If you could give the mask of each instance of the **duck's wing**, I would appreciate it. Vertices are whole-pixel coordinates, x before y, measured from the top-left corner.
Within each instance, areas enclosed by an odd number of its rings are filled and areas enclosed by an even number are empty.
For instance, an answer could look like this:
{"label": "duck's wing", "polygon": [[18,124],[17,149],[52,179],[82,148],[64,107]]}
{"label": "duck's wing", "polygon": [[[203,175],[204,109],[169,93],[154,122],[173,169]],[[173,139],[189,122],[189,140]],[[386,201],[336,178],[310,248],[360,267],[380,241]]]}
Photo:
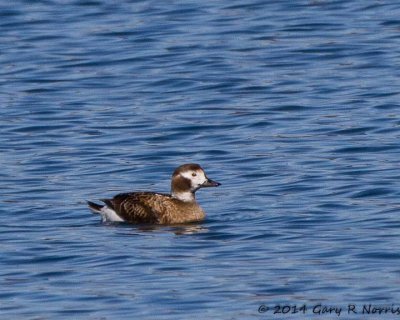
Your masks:
{"label": "duck's wing", "polygon": [[113,199],[106,199],[102,200],[109,208],[113,210],[125,221],[133,223],[152,223],[150,224],[158,223],[159,219],[160,212],[156,211],[152,202],[154,201],[154,194],[150,193],[142,192],[135,192],[131,193],[124,193],[116,195]]}

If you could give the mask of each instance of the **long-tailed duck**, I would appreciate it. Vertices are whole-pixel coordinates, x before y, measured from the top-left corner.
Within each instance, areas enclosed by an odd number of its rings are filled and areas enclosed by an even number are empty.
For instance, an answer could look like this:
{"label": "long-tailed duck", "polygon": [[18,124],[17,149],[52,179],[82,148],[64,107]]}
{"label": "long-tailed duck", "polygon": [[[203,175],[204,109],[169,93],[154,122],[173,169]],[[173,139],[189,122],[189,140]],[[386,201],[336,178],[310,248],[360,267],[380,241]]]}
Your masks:
{"label": "long-tailed duck", "polygon": [[205,187],[216,187],[221,184],[208,178],[202,168],[197,164],[185,164],[178,167],[173,173],[171,183],[171,194],[166,194],[150,192],[142,192],[122,193],[115,196],[114,198],[101,200],[105,204],[103,205],[88,201],[89,208],[95,213],[99,213],[102,217],[103,221],[138,223],[165,224],[176,224],[202,221],[205,217],[205,213],[195,200],[195,192],[199,189]]}

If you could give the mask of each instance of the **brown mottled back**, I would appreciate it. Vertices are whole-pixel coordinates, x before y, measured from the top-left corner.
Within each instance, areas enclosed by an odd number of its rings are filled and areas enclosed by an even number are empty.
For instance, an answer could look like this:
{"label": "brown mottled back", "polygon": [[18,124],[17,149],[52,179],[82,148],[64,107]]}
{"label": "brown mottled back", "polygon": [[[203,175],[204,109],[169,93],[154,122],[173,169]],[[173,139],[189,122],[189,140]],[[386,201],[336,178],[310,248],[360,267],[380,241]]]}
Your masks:
{"label": "brown mottled back", "polygon": [[102,201],[112,209],[123,219],[128,222],[135,223],[167,224],[174,223],[181,223],[197,221],[204,219],[205,215],[203,211],[198,205],[197,203],[185,203],[166,194],[153,193],[149,192],[136,192],[132,193],[125,193],[116,195],[113,199],[106,199]]}

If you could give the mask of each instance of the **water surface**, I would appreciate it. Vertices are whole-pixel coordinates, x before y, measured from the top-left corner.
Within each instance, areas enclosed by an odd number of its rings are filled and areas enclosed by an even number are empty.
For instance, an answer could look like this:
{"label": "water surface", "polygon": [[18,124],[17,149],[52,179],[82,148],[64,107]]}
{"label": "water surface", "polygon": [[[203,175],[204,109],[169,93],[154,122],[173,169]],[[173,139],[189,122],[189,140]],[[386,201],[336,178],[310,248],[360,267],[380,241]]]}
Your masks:
{"label": "water surface", "polygon": [[[264,319],[339,318],[333,314],[314,315],[312,309],[317,304],[344,308],[353,303],[360,310],[366,305],[397,307],[400,299],[399,146],[400,5],[395,1],[281,1],[277,2],[203,1],[168,2],[140,1],[16,1],[0,3],[0,111],[0,210],[3,218],[0,227],[0,316],[9,319],[186,319],[194,316],[204,319]],[[208,214],[205,223],[178,227],[145,227],[105,224],[87,210],[85,202],[132,190],[169,191],[170,176],[175,167],[186,162],[200,162],[210,177],[222,183],[221,188],[198,191],[198,199]],[[261,304],[271,308],[278,305],[307,306],[307,313],[273,315],[271,310],[259,314]],[[347,315],[344,310],[340,318],[376,319],[376,315]],[[394,315],[379,315],[388,319]]]}

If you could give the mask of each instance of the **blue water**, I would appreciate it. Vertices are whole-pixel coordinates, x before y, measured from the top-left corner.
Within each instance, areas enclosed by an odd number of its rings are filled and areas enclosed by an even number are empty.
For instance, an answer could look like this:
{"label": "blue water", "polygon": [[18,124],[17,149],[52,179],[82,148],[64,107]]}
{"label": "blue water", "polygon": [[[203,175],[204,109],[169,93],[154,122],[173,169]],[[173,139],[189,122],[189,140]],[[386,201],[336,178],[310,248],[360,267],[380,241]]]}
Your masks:
{"label": "blue water", "polygon": [[[293,319],[393,319],[399,316],[362,314],[363,305],[399,307],[400,301],[400,4],[393,0],[204,1],[16,0],[0,2],[0,213],[0,319]],[[175,167],[186,162],[199,162],[211,178],[223,183],[219,188],[198,191],[198,199],[209,216],[202,224],[177,227],[141,227],[129,225],[104,224],[86,208],[85,200],[109,197],[117,193],[136,190],[169,191],[170,176]],[[272,314],[276,305],[306,307],[306,313]],[[312,313],[318,304],[344,309],[341,315]],[[358,314],[345,313],[349,303],[356,306]]]}

